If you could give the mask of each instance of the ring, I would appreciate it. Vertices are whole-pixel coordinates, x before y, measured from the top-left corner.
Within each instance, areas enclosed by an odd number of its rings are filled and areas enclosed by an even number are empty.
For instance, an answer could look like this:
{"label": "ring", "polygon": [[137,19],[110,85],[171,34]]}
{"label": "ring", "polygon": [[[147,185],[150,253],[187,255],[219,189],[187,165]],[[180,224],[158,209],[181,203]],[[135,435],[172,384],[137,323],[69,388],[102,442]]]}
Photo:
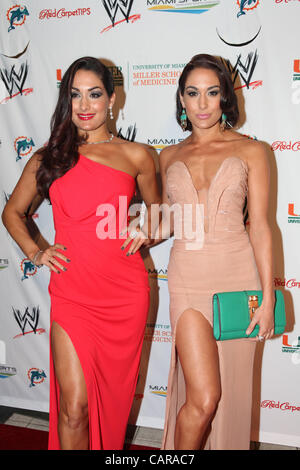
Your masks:
{"label": "ring", "polygon": [[131,237],[129,238],[135,239],[133,238],[137,238],[135,237],[139,234],[138,233],[137,231],[132,231],[129,236]]}
{"label": "ring", "polygon": [[261,341],[263,341],[265,339],[264,336],[258,336],[258,340]]}

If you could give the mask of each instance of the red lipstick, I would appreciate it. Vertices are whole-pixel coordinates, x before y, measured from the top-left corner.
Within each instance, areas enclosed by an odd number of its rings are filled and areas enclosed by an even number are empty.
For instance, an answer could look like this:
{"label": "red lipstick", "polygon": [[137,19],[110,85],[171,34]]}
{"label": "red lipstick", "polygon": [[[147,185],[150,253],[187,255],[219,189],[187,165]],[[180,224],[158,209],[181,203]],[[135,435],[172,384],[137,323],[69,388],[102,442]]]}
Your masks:
{"label": "red lipstick", "polygon": [[79,119],[87,121],[85,120],[88,120],[92,119],[95,115],[96,114],[94,114],[78,114]]}

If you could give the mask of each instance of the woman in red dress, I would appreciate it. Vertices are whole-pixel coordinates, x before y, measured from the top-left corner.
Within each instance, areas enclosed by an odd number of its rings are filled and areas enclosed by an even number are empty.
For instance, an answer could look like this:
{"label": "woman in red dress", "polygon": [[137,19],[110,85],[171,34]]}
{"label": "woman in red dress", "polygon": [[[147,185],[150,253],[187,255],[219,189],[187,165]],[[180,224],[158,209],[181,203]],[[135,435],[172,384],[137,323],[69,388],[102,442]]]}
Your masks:
{"label": "woman in red dress", "polygon": [[[37,266],[46,265],[51,271],[49,291],[51,297],[50,402],[49,449],[122,449],[138,374],[143,338],[149,303],[148,276],[138,249],[146,241],[148,233],[138,230],[128,231],[128,208],[135,191],[137,181],[143,199],[147,207],[160,202],[153,159],[143,145],[125,141],[110,134],[106,125],[107,115],[111,115],[115,97],[112,77],[108,69],[96,58],[87,57],[76,60],[69,68],[62,79],[58,102],[52,120],[52,128],[49,142],[29,160],[3,212],[2,218],[5,226],[27,256]],[[55,242],[42,251],[31,237],[22,217],[29,205],[38,194],[50,200],[53,210],[55,230]]]}

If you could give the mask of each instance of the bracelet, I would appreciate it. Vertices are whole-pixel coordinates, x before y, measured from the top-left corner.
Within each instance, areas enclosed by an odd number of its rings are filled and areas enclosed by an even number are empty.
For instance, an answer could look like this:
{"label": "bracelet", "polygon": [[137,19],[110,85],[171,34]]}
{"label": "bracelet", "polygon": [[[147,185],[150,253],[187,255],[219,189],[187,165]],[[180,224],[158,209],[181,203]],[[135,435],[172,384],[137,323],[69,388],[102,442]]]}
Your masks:
{"label": "bracelet", "polygon": [[38,265],[37,265],[35,261],[36,261],[36,259],[39,254],[39,253],[43,253],[43,250],[39,250],[34,256],[32,262],[37,268],[43,267],[42,266],[42,264]]}

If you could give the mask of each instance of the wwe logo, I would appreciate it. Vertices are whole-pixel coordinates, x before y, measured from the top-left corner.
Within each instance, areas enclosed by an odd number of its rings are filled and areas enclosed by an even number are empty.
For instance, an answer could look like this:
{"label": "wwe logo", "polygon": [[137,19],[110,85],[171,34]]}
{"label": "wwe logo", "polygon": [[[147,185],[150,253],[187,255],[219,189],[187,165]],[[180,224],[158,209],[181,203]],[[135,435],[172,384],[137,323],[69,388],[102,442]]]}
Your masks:
{"label": "wwe logo", "polygon": [[24,336],[27,323],[29,324],[29,325],[32,329],[34,333],[36,333],[39,319],[39,316],[40,312],[39,307],[33,307],[32,309],[32,313],[29,312],[29,308],[27,307],[23,316],[20,311],[21,310],[15,309],[13,307],[13,310],[14,316]]}
{"label": "wwe logo", "polygon": [[9,194],[3,191],[5,202],[6,204],[8,202],[9,198],[11,195],[12,194]]}
{"label": "wwe logo", "polygon": [[102,2],[107,13],[112,23],[113,27],[115,23],[115,19],[119,8],[125,18],[127,22],[128,22],[133,3],[133,0],[102,0]]}
{"label": "wwe logo", "polygon": [[137,132],[136,124],[133,125],[135,126],[130,125],[127,129],[126,135],[124,136],[122,132],[122,126],[118,131],[117,137],[121,137],[119,138],[123,139],[134,143]]}
{"label": "wwe logo", "polygon": [[233,77],[233,82],[234,84],[239,73],[239,75],[245,84],[248,90],[251,84],[251,80],[258,60],[258,55],[256,50],[255,53],[251,52],[248,54],[245,63],[242,62],[240,53],[238,57],[236,63],[233,68],[228,60],[226,62],[227,67]]}
{"label": "wwe logo", "polygon": [[12,97],[15,87],[18,91],[22,95],[23,88],[28,74],[28,63],[22,63],[20,67],[19,72],[16,72],[14,64],[9,72],[7,69],[0,69],[0,76],[8,92],[10,97]]}

